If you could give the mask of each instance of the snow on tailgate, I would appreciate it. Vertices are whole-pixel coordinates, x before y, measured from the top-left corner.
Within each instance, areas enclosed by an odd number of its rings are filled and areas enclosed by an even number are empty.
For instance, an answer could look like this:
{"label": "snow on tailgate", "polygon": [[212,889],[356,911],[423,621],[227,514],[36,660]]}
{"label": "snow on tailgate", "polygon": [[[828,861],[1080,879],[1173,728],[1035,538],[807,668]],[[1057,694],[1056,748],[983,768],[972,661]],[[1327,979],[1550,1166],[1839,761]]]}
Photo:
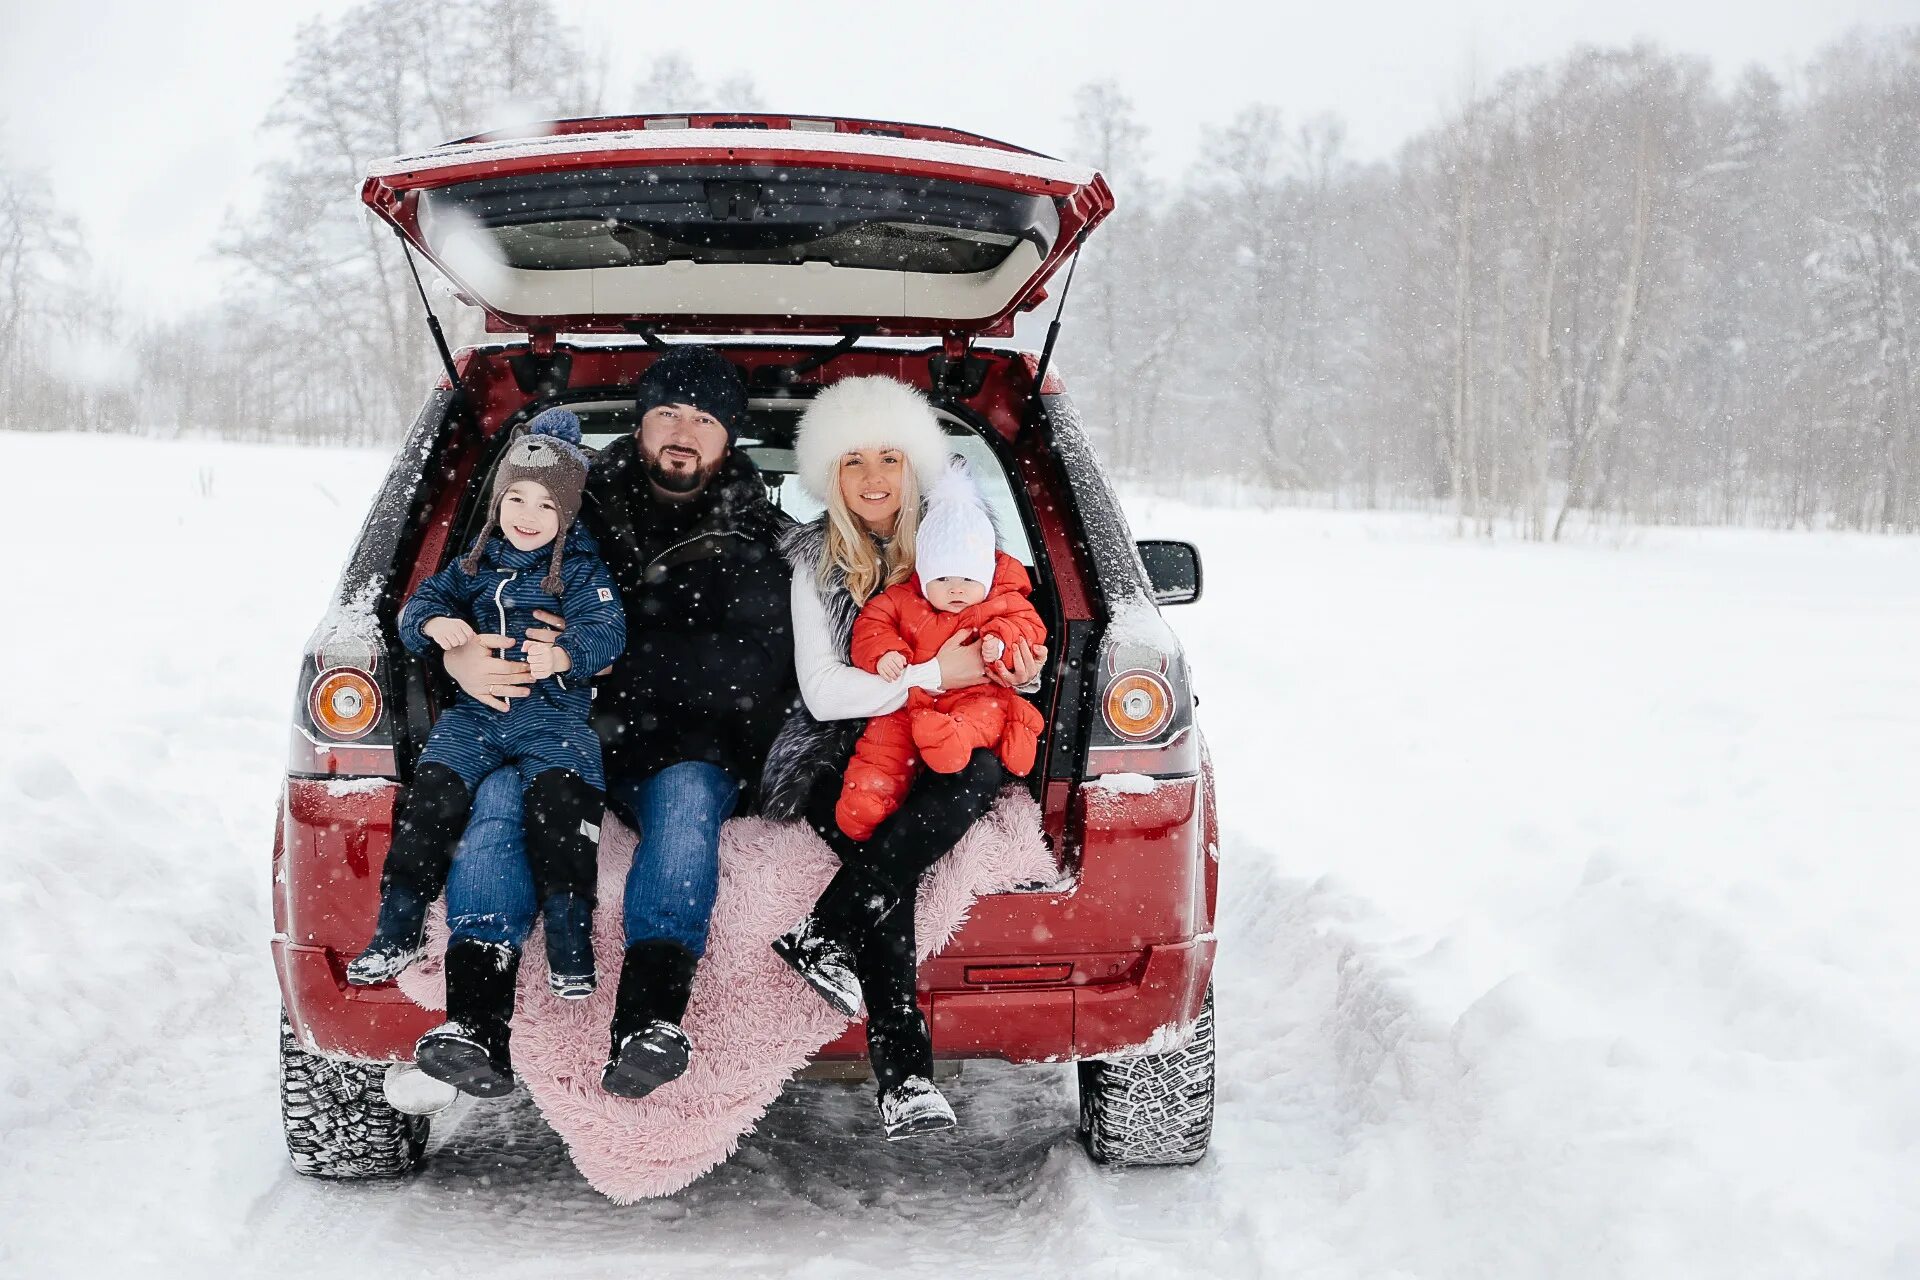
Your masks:
{"label": "snow on tailgate", "polygon": [[489,161],[505,161],[595,153],[629,153],[638,160],[650,154],[709,149],[722,154],[735,149],[803,154],[835,153],[876,159],[963,166],[1079,186],[1091,182],[1097,174],[1093,169],[1026,153],[954,143],[835,132],[714,129],[649,129],[598,133],[553,135],[451,145],[374,162],[366,176],[381,178]]}

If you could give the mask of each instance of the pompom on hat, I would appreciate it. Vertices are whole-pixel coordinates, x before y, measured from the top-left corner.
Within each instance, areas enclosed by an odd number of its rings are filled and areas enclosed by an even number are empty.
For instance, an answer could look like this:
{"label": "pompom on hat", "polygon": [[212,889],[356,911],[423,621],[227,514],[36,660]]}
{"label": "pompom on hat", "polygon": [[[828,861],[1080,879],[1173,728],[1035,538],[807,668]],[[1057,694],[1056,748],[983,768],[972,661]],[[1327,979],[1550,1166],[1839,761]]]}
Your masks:
{"label": "pompom on hat", "polygon": [[914,387],[891,377],[877,375],[841,379],[817,394],[802,414],[796,433],[797,477],[814,499],[825,503],[833,489],[838,461],[848,451],[871,448],[895,448],[904,453],[923,494],[943,476],[950,451],[938,417],[929,399]]}
{"label": "pompom on hat", "polygon": [[487,522],[461,564],[467,573],[476,573],[487,540],[499,529],[499,508],[508,489],[517,481],[528,480],[542,484],[552,498],[559,513],[559,529],[554,539],[549,571],[542,582],[543,589],[558,597],[563,591],[561,568],[566,537],[580,511],[590,462],[581,444],[581,426],[576,414],[564,408],[549,408],[521,428],[494,470],[489,493]]}
{"label": "pompom on hat", "polygon": [[997,539],[992,516],[965,461],[955,456],[931,488],[915,542],[916,570],[923,587],[941,577],[967,578],[990,588],[994,580]]}

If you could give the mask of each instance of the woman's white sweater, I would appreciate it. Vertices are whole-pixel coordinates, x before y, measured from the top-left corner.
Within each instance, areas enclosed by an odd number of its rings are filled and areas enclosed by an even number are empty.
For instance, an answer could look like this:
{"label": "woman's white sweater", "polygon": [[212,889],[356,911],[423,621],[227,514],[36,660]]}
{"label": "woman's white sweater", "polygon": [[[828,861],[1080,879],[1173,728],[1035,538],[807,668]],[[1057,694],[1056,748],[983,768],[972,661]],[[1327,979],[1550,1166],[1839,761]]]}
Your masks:
{"label": "woman's white sweater", "polygon": [[838,649],[825,608],[814,587],[811,572],[795,571],[790,592],[796,672],[807,710],[819,721],[870,718],[887,714],[904,706],[913,687],[941,692],[941,677],[937,658],[909,666],[900,678],[892,682],[850,664]]}

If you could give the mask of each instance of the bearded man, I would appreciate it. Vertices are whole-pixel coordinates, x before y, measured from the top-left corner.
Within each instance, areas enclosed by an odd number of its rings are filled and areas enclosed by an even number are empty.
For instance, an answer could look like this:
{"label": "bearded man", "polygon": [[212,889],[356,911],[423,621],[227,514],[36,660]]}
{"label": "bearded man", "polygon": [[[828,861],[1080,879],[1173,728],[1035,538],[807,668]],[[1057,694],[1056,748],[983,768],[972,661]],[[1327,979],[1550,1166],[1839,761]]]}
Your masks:
{"label": "bearded man", "polygon": [[[796,696],[788,600],[790,571],[776,548],[777,536],[792,522],[770,503],[761,473],[736,441],[747,420],[747,390],[735,367],[711,347],[678,345],[655,360],[636,384],[638,430],[608,446],[590,468],[582,517],[614,579],[627,617],[627,649],[595,683],[592,723],[603,744],[609,807],[641,836],[624,891],[625,952],[602,1087],[622,1096],[641,1097],[684,1072],[693,1047],[680,1027],[717,892],[719,826],[739,808]],[[449,911],[498,918],[506,945],[522,944],[529,897],[512,793],[483,781],[449,887]],[[526,693],[525,665],[455,650],[446,656],[448,673],[478,698],[500,700]]]}

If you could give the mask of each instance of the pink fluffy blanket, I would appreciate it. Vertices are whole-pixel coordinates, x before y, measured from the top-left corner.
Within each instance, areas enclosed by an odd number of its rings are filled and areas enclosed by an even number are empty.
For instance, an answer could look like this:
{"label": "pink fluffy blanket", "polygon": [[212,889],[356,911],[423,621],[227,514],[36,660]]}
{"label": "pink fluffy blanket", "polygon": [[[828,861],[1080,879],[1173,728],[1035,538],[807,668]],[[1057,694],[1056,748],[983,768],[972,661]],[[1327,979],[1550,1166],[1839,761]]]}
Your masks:
{"label": "pink fluffy blanket", "polygon": [[[805,914],[838,865],[832,852],[803,824],[738,818],[722,829],[718,898],[684,1028],[696,1048],[686,1075],[639,1101],[608,1095],[599,1087],[622,952],[620,902],[635,843],[634,834],[609,816],[599,853],[595,946],[601,984],[592,998],[568,1003],[549,994],[543,945],[536,930],[521,965],[512,1039],[514,1069],[590,1184],[618,1204],[677,1192],[731,1155],[792,1076],[847,1024],[780,961],[768,944]],[[918,895],[918,951],[923,959],[941,949],[963,924],[976,896],[1055,878],[1058,870],[1041,837],[1038,808],[1029,794],[1013,788],[924,879]],[[426,1009],[444,1009],[445,909],[435,906],[428,957],[400,978],[402,991]]]}

